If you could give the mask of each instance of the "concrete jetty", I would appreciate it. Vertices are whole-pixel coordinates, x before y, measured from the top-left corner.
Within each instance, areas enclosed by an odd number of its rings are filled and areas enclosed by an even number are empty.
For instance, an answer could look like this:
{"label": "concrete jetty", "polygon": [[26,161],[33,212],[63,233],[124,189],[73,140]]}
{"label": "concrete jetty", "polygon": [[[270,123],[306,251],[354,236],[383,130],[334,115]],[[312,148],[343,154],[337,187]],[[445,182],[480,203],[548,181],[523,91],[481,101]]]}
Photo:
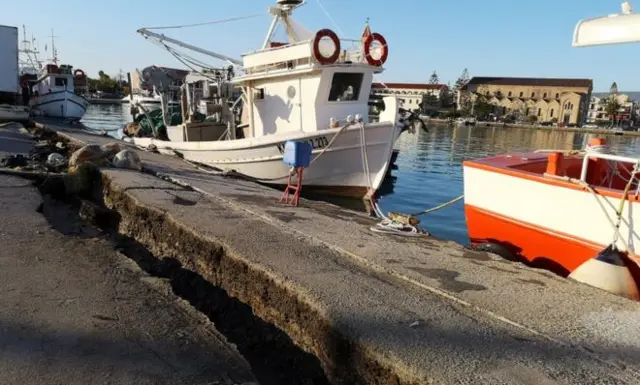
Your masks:
{"label": "concrete jetty", "polygon": [[[336,384],[637,384],[640,377],[640,334],[636,331],[640,312],[640,304],[544,272],[502,260],[496,256],[466,249],[454,243],[431,238],[411,239],[380,235],[368,230],[375,222],[366,216],[325,203],[306,201],[297,209],[276,204],[279,192],[250,182],[209,173],[176,158],[140,151],[146,173],[114,169],[102,169],[100,196],[95,199],[118,216],[105,231],[116,232],[140,243],[149,251],[154,264],[175,263],[251,308],[252,313],[284,332],[295,345],[314,356],[324,375],[315,382],[327,381]],[[82,143],[106,143],[112,139],[88,134],[71,126],[45,124],[61,136]],[[300,370],[314,370],[314,364],[301,365]]]}

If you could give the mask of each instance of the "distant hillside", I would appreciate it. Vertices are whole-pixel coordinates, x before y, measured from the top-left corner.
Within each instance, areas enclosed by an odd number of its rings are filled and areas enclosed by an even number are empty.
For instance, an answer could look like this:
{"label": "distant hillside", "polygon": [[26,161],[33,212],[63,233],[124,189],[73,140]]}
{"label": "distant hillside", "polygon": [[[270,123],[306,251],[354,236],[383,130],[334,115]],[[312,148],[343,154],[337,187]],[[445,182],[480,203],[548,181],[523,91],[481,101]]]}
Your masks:
{"label": "distant hillside", "polygon": [[[640,92],[636,91],[624,92],[626,91],[619,91],[620,94],[624,94],[628,95],[631,100],[636,101],[640,101]],[[599,97],[604,97],[608,96],[609,92],[594,92],[593,91],[592,96]]]}

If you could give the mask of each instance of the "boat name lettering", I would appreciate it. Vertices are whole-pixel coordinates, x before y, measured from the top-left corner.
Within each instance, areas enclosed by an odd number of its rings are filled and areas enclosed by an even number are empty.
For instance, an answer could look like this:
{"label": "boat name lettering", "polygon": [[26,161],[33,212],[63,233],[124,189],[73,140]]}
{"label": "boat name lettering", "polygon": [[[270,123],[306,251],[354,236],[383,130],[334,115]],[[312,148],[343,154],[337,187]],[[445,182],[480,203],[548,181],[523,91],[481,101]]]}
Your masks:
{"label": "boat name lettering", "polygon": [[[302,141],[310,144],[312,148],[312,150],[321,149],[327,147],[329,143],[328,139],[324,136],[318,136],[320,137],[310,138],[312,139],[302,140]],[[280,143],[276,145],[280,153],[283,154],[284,152],[285,147],[285,143]]]}

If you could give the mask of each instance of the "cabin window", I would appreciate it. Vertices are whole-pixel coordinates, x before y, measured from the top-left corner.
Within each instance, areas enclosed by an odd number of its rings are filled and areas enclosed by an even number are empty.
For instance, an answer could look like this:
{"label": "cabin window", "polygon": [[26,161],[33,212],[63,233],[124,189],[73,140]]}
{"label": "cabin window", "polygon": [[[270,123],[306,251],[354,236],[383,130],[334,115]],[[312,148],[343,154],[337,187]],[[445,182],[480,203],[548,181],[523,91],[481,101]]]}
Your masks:
{"label": "cabin window", "polygon": [[358,100],[364,76],[364,73],[335,73],[333,77],[328,101],[354,101]]}
{"label": "cabin window", "polygon": [[55,86],[59,87],[63,87],[66,86],[66,78],[58,77],[56,77],[55,80]]}

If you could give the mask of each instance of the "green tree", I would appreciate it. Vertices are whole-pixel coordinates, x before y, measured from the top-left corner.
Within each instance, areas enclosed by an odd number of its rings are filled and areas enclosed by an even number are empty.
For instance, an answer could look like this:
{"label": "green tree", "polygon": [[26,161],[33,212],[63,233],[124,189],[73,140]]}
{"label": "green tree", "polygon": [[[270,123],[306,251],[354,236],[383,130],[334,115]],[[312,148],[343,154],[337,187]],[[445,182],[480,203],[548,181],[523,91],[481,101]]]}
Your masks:
{"label": "green tree", "polygon": [[459,91],[463,86],[467,84],[467,83],[470,79],[468,70],[469,69],[465,68],[460,76],[459,76],[454,85],[454,89],[455,91]]}
{"label": "green tree", "polygon": [[452,91],[448,88],[445,89],[440,92],[440,104],[445,108],[450,108],[454,105],[455,101],[455,97]]}
{"label": "green tree", "polygon": [[429,84],[434,84],[432,85],[439,84],[439,78],[435,70],[434,70],[430,77],[429,82]]}
{"label": "green tree", "polygon": [[95,92],[96,91],[111,92],[115,93],[124,91],[124,88],[130,86],[126,83],[120,84],[119,82],[107,75],[104,71],[100,70],[98,73],[98,78],[96,79],[87,77],[87,83],[89,87],[90,91]]}
{"label": "green tree", "polygon": [[605,104],[605,109],[610,118],[611,122],[611,125],[615,124],[616,116],[618,115],[619,111],[622,107],[622,106],[618,101],[615,95],[611,95],[608,99],[606,105]]}

